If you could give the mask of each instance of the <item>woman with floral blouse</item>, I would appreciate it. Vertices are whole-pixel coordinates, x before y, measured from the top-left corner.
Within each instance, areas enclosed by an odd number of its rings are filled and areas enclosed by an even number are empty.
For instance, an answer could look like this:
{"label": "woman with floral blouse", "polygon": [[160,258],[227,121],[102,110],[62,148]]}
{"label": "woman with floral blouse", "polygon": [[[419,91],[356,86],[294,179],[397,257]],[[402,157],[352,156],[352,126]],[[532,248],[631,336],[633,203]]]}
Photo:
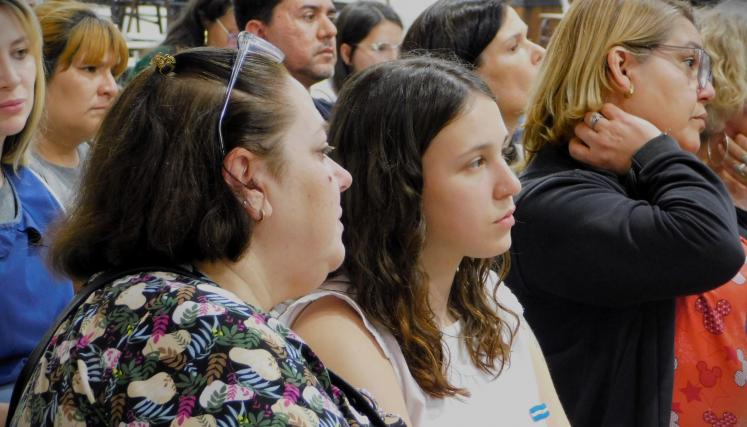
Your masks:
{"label": "woman with floral blouse", "polygon": [[[103,270],[103,286],[94,292],[56,329],[24,391],[10,425],[220,426],[237,425],[280,426],[362,426],[375,424],[358,409],[371,403],[343,392],[309,347],[265,311],[282,301],[301,296],[318,286],[343,260],[340,194],[352,184],[350,174],[330,159],[323,122],[305,89],[281,66],[282,56],[273,46],[242,33],[238,58],[235,50],[194,49],[171,56],[160,56],[126,88],[104,121],[83,178],[80,205],[59,229],[51,251],[55,268],[82,281]],[[403,425],[397,416],[388,416],[388,424]]]}

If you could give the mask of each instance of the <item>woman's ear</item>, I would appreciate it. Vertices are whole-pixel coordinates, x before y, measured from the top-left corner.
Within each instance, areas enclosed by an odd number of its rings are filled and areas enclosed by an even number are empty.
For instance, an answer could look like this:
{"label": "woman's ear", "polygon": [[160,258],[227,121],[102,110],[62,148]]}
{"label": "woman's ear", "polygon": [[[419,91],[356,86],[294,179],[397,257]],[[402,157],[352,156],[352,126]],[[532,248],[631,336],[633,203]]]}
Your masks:
{"label": "woman's ear", "polygon": [[272,210],[266,194],[269,172],[263,159],[246,149],[238,147],[231,150],[224,158],[222,175],[226,183],[232,190],[245,210],[255,222],[260,222],[270,215]]}
{"label": "woman's ear", "polygon": [[632,93],[633,83],[631,76],[631,72],[639,63],[634,54],[620,46],[615,46],[608,52],[606,60],[610,83],[615,91],[623,96],[628,93]]}
{"label": "woman's ear", "polygon": [[352,64],[352,46],[349,44],[345,43],[341,43],[339,51],[340,57],[345,64],[349,66],[353,65]]}

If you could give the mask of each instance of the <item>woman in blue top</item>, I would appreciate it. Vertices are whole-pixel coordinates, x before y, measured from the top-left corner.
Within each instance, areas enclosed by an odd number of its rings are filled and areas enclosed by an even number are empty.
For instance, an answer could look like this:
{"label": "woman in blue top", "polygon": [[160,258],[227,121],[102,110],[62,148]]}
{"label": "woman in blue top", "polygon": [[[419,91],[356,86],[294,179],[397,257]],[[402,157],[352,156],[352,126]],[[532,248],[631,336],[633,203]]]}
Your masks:
{"label": "woman in blue top", "polygon": [[41,115],[45,89],[41,56],[41,36],[34,14],[22,0],[0,0],[0,79],[0,146],[2,150],[2,172],[0,176],[0,287],[2,294],[0,301],[0,403],[9,401],[13,386],[27,357],[57,315],[72,297],[73,291],[69,281],[51,275],[43,262],[46,250],[43,241],[49,223],[61,213],[61,209],[40,181],[26,166],[29,142]]}

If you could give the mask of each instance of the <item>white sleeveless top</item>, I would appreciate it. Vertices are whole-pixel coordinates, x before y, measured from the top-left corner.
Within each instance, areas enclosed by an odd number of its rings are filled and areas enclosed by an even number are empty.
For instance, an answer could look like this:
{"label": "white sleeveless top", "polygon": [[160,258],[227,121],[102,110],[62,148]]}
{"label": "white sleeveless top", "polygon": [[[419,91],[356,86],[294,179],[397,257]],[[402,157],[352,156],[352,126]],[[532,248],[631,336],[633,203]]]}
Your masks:
{"label": "white sleeveless top", "polygon": [[[523,308],[508,288],[499,284],[498,299],[503,306],[508,308],[519,316],[520,325],[511,349],[510,361],[497,378],[482,371],[473,365],[463,340],[459,339],[462,331],[462,322],[458,321],[442,330],[444,346],[449,347],[446,353],[449,358],[448,379],[453,386],[467,388],[472,395],[467,398],[463,397],[433,398],[426,394],[411,375],[396,339],[386,330],[373,324],[364,315],[362,310],[349,294],[347,278],[339,276],[324,283],[320,289],[293,302],[280,304],[273,311],[281,321],[290,327],[302,310],[310,303],[326,296],[334,296],[346,302],[358,312],[367,328],[391,363],[402,390],[410,419],[414,427],[450,427],[462,425],[495,425],[516,427],[527,426],[546,426],[550,408],[541,399],[528,345],[532,332],[523,316]],[[498,315],[514,329],[516,322],[514,317],[500,311]],[[493,272],[486,284],[490,296],[496,284],[497,277]]]}

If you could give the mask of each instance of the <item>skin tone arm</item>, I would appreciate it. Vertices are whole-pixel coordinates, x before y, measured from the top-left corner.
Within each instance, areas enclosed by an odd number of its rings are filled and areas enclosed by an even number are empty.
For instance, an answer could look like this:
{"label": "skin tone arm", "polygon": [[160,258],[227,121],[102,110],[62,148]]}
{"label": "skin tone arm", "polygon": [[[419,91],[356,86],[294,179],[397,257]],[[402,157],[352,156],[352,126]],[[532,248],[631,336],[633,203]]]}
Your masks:
{"label": "skin tone arm", "polygon": [[528,329],[525,335],[528,339],[528,347],[531,354],[532,362],[537,379],[538,390],[542,399],[547,405],[550,412],[550,417],[547,425],[553,427],[571,427],[560,401],[552,381],[544,356],[538,342],[525,321],[522,327]]}
{"label": "skin tone arm", "polygon": [[399,415],[407,425],[411,425],[400,384],[395,375],[393,367],[374,338],[368,331],[358,313],[345,302],[335,297],[326,297],[312,303],[303,311],[292,325],[292,329],[305,340],[329,369],[356,387],[367,390],[385,412]]}

